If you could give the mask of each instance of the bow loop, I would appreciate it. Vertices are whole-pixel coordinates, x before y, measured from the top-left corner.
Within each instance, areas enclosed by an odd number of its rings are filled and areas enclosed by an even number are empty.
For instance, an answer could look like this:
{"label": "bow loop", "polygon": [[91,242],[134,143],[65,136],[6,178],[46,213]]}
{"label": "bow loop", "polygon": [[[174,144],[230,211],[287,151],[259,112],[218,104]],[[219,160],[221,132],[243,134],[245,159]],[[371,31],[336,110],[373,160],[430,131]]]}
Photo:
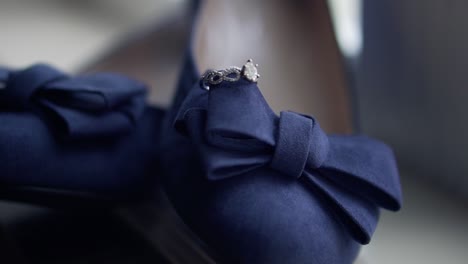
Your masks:
{"label": "bow loop", "polygon": [[401,206],[402,197],[399,180],[397,166],[393,152],[388,146],[377,140],[364,136],[358,135],[345,137],[334,135],[329,137],[330,143],[330,155],[320,169],[321,174],[342,187],[352,190],[359,190],[359,194],[383,208],[395,211],[399,210]]}
{"label": "bow loop", "polygon": [[271,109],[255,84],[244,80],[233,83],[227,83],[223,85],[214,86],[209,93],[209,98],[207,107],[208,111],[206,127],[207,140],[213,145],[234,150],[242,150],[251,151],[257,149],[261,149],[272,148],[275,144],[275,138],[276,128],[278,120],[275,114]]}
{"label": "bow loop", "polygon": [[4,71],[5,81],[5,87],[0,92],[0,106],[14,110],[23,110],[29,107],[31,102],[31,98],[36,91],[48,83],[59,78],[65,77],[65,75],[57,70],[47,65],[42,64],[38,64],[21,71],[8,72]]}
{"label": "bow loop", "polygon": [[8,110],[17,110],[40,111],[45,114],[47,120],[53,128],[62,132],[71,138],[80,138],[118,135],[130,131],[134,126],[136,121],[142,116],[145,105],[145,95],[146,91],[144,85],[128,78],[115,74],[98,74],[75,77],[71,77],[47,65],[37,64],[24,70],[14,71],[0,69],[0,78],[5,79],[5,87],[0,90],[0,108]]}

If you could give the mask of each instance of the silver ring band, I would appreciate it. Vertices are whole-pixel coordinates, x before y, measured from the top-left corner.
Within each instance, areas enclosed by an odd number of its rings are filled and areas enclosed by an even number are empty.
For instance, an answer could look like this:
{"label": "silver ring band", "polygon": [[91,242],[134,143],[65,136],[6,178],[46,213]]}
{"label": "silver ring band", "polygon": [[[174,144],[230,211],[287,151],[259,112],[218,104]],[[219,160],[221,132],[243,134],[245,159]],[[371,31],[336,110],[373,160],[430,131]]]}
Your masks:
{"label": "silver ring band", "polygon": [[243,66],[242,68],[236,67],[231,67],[226,69],[220,70],[209,70],[205,72],[202,76],[202,83],[204,89],[209,90],[211,85],[218,85],[224,81],[231,82],[236,82],[242,77],[252,82],[256,82],[260,76],[257,69],[258,64],[254,64],[250,58]]}

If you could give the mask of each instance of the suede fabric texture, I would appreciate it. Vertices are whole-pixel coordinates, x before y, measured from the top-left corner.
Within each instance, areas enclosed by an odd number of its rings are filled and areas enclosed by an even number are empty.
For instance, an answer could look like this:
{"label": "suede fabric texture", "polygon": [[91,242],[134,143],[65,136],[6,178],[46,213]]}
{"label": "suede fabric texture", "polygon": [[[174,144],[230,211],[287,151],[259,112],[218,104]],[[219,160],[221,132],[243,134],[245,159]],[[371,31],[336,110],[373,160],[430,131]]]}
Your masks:
{"label": "suede fabric texture", "polygon": [[376,227],[380,208],[398,210],[401,205],[401,193],[397,169],[392,151],[383,143],[365,136],[325,135],[315,118],[287,111],[277,116],[270,108],[255,84],[242,79],[234,83],[223,82],[207,91],[202,86],[190,52],[188,52],[179,84],[179,89],[172,108],[168,114],[161,140],[165,154],[162,159],[164,187],[170,199],[183,219],[219,258],[220,262],[249,263],[353,263],[361,244],[368,243]]}
{"label": "suede fabric texture", "polygon": [[[27,197],[19,192],[32,193],[36,192],[70,194],[68,195],[100,196],[111,199],[129,194],[141,189],[154,165],[157,148],[157,139],[163,112],[145,105],[146,89],[144,85],[121,75],[106,73],[72,77],[48,65],[38,64],[23,70],[0,69],[0,137],[0,184],[3,194],[14,195],[18,192],[17,198]],[[40,198],[35,197],[33,202],[40,202]]]}

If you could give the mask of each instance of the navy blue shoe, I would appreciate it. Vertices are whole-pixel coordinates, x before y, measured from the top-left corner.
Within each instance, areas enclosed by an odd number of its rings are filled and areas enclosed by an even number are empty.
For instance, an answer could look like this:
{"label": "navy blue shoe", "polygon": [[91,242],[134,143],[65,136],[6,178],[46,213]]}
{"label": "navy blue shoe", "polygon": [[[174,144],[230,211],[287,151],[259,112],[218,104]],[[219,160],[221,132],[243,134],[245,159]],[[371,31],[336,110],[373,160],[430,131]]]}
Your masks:
{"label": "navy blue shoe", "polygon": [[173,105],[166,116],[161,134],[163,188],[178,214],[214,260],[223,263],[304,263],[337,264],[353,263],[362,245],[369,243],[377,224],[380,208],[395,211],[400,210],[402,198],[397,167],[392,150],[382,142],[363,135],[326,135],[315,118],[297,112],[283,111],[278,115],[273,112],[257,86],[257,68],[250,60],[241,68],[232,68],[208,71],[202,76],[195,63],[193,47],[189,47]]}
{"label": "navy blue shoe", "polygon": [[80,201],[89,199],[106,201],[127,200],[140,193],[154,175],[155,163],[157,152],[157,139],[163,114],[162,110],[145,106],[146,89],[143,84],[120,75],[103,73],[73,77],[47,65],[39,64],[22,70],[12,70],[0,67],[0,161],[0,198],[18,200],[37,203],[61,203],[68,205],[63,198]]}

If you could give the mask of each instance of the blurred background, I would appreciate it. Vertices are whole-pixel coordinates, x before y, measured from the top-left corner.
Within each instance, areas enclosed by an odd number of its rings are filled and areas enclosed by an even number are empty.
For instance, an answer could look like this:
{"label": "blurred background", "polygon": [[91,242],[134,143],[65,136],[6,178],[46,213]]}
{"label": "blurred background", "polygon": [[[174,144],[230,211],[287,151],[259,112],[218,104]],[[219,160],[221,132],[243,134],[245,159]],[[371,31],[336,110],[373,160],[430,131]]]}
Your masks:
{"label": "blurred background", "polygon": [[[361,131],[381,139],[394,147],[400,166],[405,200],[403,210],[397,214],[384,212],[372,243],[364,248],[359,263],[468,263],[468,92],[466,79],[468,74],[468,23],[465,13],[468,3],[461,0],[440,1],[432,0],[394,1],[348,0],[330,0],[329,4],[338,43],[344,56],[353,88],[356,115]],[[158,98],[152,98],[152,102],[166,106],[172,94],[189,27],[187,15],[187,0],[144,0],[122,1],[100,0],[75,1],[47,0],[34,1],[18,0],[0,0],[0,64],[16,67],[23,67],[38,61],[50,63],[70,72],[79,72],[109,55],[109,51],[126,45],[132,48],[128,41],[149,31],[156,32],[149,42],[133,49],[148,50],[145,54],[163,62],[166,67],[154,66],[154,74],[135,67],[129,70],[127,64],[138,65],[138,58],[123,54],[120,58],[106,62],[137,77],[146,77],[158,83]],[[30,210],[0,204],[3,212],[11,212],[1,216],[0,221],[7,222],[20,216],[26,217]],[[166,47],[165,52],[157,53],[160,46]]]}

